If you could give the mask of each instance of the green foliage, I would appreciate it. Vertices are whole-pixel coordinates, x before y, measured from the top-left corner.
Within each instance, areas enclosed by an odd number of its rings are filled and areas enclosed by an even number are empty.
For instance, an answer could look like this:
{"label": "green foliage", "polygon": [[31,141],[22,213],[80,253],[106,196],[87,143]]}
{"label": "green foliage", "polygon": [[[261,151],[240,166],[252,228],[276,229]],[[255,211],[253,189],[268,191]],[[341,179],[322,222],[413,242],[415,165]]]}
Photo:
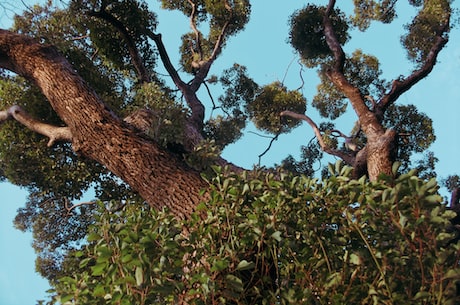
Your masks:
{"label": "green foliage", "polygon": [[188,111],[184,106],[177,102],[159,84],[152,82],[153,83],[143,84],[139,86],[132,104],[135,107],[146,107],[152,110],[153,119],[150,128],[145,133],[155,140],[164,147],[166,147],[170,144],[184,144],[184,132]]}
{"label": "green foliage", "polygon": [[[385,81],[380,79],[382,72],[379,66],[379,62],[377,58],[373,56],[364,54],[360,49],[353,52],[352,56],[346,59],[344,70],[345,75],[352,85],[358,88],[364,96],[368,95],[376,98],[381,97],[388,86]],[[318,86],[318,93],[313,97],[312,106],[318,109],[321,115],[326,118],[335,119],[346,112],[348,101],[343,92],[337,89],[325,74],[328,65],[326,62],[319,74],[321,82]]]}
{"label": "green foliage", "polygon": [[[311,67],[315,66],[331,56],[332,54],[327,44],[323,31],[323,18],[325,11],[325,7],[317,6],[310,4],[304,8],[295,12],[291,17],[290,22],[289,42],[299,54],[306,66]],[[346,18],[344,14],[338,10],[334,10],[330,17],[333,27],[339,41],[342,45],[346,43],[349,38],[348,31],[349,27]]]}
{"label": "green foliage", "polygon": [[456,285],[460,281],[459,256],[460,244],[448,244],[454,235],[444,230],[456,213],[445,209],[435,180],[423,181],[410,172],[394,180],[387,178],[371,183],[364,179],[353,180],[349,177],[351,169],[339,163],[329,166],[332,177],[322,181],[279,173],[254,172],[238,175],[221,171],[217,167],[209,202],[199,205],[197,214],[185,222],[180,222],[164,212],[156,212],[140,206],[125,206],[123,210],[112,212],[101,204],[100,214],[88,238],[88,245],[76,253],[77,261],[69,265],[68,275],[55,283],[56,300],[88,304],[174,304],[182,301],[195,304],[456,304]]}
{"label": "green foliage", "polygon": [[180,10],[185,16],[190,17],[194,11],[196,22],[198,23],[209,20],[210,28],[210,38],[215,39],[222,28],[226,27],[226,30],[229,35],[233,35],[242,30],[249,20],[251,10],[251,6],[249,0],[219,1],[221,0],[195,0],[191,1],[185,0],[161,0],[163,8],[171,10]]}
{"label": "green foliage", "polygon": [[323,155],[323,153],[318,143],[312,139],[306,146],[301,146],[301,151],[300,160],[298,161],[291,155],[284,159],[279,167],[286,171],[292,173],[296,175],[304,175],[308,177],[313,177],[315,173],[315,163],[319,162]]}
{"label": "green foliage", "polygon": [[306,110],[306,100],[299,91],[289,91],[284,85],[279,82],[275,82],[261,88],[254,100],[247,104],[247,110],[249,117],[253,122],[257,128],[274,134],[283,133],[287,132],[301,123],[297,120],[288,118],[281,118],[279,114],[285,110],[290,110],[299,113],[304,113]]}
{"label": "green foliage", "polygon": [[380,21],[384,23],[389,23],[393,21],[396,16],[395,8],[397,1],[395,0],[383,0],[379,1],[369,0],[354,0],[354,6],[355,4],[354,12],[355,14],[351,20],[354,25],[356,26],[362,31],[366,30],[369,26],[371,21],[374,20]]}
{"label": "green foliage", "polygon": [[236,64],[234,64],[231,68],[224,70],[219,80],[223,87],[225,94],[219,97],[219,102],[222,108],[226,111],[230,111],[234,109],[240,109],[241,106],[253,101],[260,89],[259,85],[256,83],[248,76],[246,67]]}
{"label": "green foliage", "polygon": [[425,0],[419,13],[414,18],[412,22],[406,26],[408,33],[401,38],[402,43],[407,50],[409,59],[419,64],[423,63],[426,59],[437,35],[444,26],[449,23],[449,20],[451,12],[450,6],[451,0]]}
{"label": "green foliage", "polygon": [[234,110],[232,116],[224,117],[220,115],[207,121],[204,128],[204,132],[207,138],[214,140],[216,145],[222,150],[225,146],[238,140],[242,135],[242,130],[246,125],[246,116],[242,112],[238,110]]}
{"label": "green foliage", "polygon": [[[221,43],[223,47],[227,39],[243,29],[249,20],[251,10],[251,6],[249,0],[222,1],[218,0],[196,0],[192,1],[176,0],[162,0],[162,7],[171,10],[178,10],[191,19],[194,28],[193,31],[182,36],[182,44],[180,48],[181,54],[181,65],[186,72],[195,73],[198,62],[211,58],[213,52],[217,51],[218,56],[222,48],[215,48],[216,44]],[[204,36],[199,26],[203,21],[208,21],[209,27],[207,31],[207,35]]]}
{"label": "green foliage", "polygon": [[187,164],[193,168],[203,173],[212,174],[211,170],[211,166],[215,164],[219,157],[221,152],[220,147],[216,144],[214,140],[204,140],[194,148],[194,151],[187,155],[186,160]]}
{"label": "green foliage", "polygon": [[93,15],[101,12],[105,13],[113,17],[129,35],[132,42],[138,49],[147,68],[153,68],[155,63],[155,57],[148,39],[148,33],[154,31],[156,27],[156,15],[148,10],[147,4],[142,1],[131,0],[115,1],[101,1],[72,0],[69,11],[77,15],[84,24],[92,43],[101,55],[101,59],[109,65],[113,65],[114,68],[133,73],[133,68],[131,62],[132,58],[128,46],[127,38],[111,23]]}
{"label": "green foliage", "polygon": [[387,111],[383,123],[386,128],[391,128],[395,130],[399,133],[398,154],[398,160],[403,164],[402,168],[407,169],[410,164],[410,157],[415,153],[420,153],[426,150],[436,139],[431,119],[424,113],[420,113],[414,105],[392,105]]}

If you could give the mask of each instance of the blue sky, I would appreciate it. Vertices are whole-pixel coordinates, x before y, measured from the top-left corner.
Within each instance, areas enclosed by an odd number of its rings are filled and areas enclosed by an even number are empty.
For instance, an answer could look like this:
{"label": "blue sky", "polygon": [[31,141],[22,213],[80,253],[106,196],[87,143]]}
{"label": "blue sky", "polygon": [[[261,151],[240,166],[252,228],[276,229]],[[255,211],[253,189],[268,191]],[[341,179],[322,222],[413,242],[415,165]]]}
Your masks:
{"label": "blue sky", "polygon": [[[270,0],[253,1],[253,10],[251,20],[245,31],[232,38],[210,72],[219,75],[221,70],[229,67],[235,62],[248,66],[248,73],[260,84],[266,84],[278,80],[283,81],[291,89],[297,88],[301,83],[298,59],[287,42],[288,18],[293,11],[304,6],[307,1],[299,0],[280,1]],[[431,148],[440,160],[437,166],[437,172],[442,177],[455,173],[460,174],[460,167],[457,156],[460,149],[460,122],[458,118],[460,111],[460,81],[457,76],[460,69],[460,34],[458,29],[453,29],[448,47],[442,51],[437,64],[428,79],[422,81],[399,99],[400,103],[412,103],[432,118],[437,139]],[[48,288],[47,283],[34,272],[34,253],[31,247],[31,234],[26,234],[14,229],[12,223],[17,209],[23,206],[27,195],[25,191],[6,183],[0,183],[1,202],[0,207],[0,305],[14,305],[35,304],[35,300],[44,298]],[[399,14],[401,18],[391,25],[378,25],[372,28],[371,34],[358,34],[345,48],[348,53],[357,48],[378,57],[385,77],[389,79],[408,74],[412,67],[406,60],[406,56],[399,43],[401,26],[410,19],[402,19],[411,13],[410,8]],[[268,165],[279,162],[288,154],[298,155],[300,145],[305,144],[312,138],[313,132],[305,123],[288,135],[281,136],[268,153],[263,157],[262,162]],[[268,140],[247,132],[244,138],[224,151],[224,156],[235,163],[249,168],[258,161],[258,155],[264,151],[268,144]],[[180,35],[188,30],[188,20],[178,13],[170,12],[160,13],[158,32],[162,33],[167,48],[172,56],[172,61],[177,63],[176,51],[180,42]],[[305,84],[303,91],[307,100],[311,101],[317,82],[316,73],[303,68],[303,77]],[[346,133],[352,128],[354,116],[350,115],[340,121],[338,127]],[[0,27],[5,27],[11,15],[0,14]],[[314,108],[307,106],[307,114],[319,121]],[[150,0],[153,10],[158,7],[157,1]],[[246,131],[257,131],[250,126]],[[208,98],[203,94],[203,101]]]}

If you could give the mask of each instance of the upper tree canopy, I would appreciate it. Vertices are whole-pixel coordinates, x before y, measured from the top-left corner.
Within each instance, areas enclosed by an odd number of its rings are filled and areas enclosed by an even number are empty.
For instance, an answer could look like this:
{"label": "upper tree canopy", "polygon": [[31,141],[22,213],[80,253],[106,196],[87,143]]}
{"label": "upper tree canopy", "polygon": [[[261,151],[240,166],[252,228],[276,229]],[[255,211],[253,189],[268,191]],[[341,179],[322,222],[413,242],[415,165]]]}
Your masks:
{"label": "upper tree canopy", "polygon": [[[37,5],[16,17],[12,31],[0,30],[0,101],[2,125],[0,129],[0,178],[30,189],[30,198],[15,220],[21,229],[33,229],[37,236],[36,248],[43,252],[42,273],[49,275],[57,263],[47,256],[58,248],[73,247],[66,241],[79,240],[92,219],[89,215],[90,205],[73,208],[70,203],[93,186],[100,201],[130,202],[144,201],[157,208],[167,207],[178,217],[187,217],[201,200],[208,200],[207,183],[199,174],[211,165],[228,165],[236,171],[242,170],[219,156],[221,149],[238,139],[249,120],[262,131],[278,136],[290,131],[304,121],[311,126],[317,141],[303,149],[305,160],[284,162],[284,167],[300,172],[311,173],[312,160],[324,152],[340,158],[353,167],[355,176],[367,175],[374,181],[381,174],[392,175],[392,162],[398,160],[409,166],[412,154],[426,149],[435,140],[431,120],[414,106],[396,104],[398,98],[430,73],[437,62],[437,56],[446,44],[451,26],[451,0],[409,1],[417,13],[412,21],[408,20],[401,42],[414,64],[413,71],[394,80],[383,80],[378,58],[358,50],[346,55],[343,47],[352,37],[352,29],[366,30],[373,22],[391,23],[397,16],[396,1],[354,1],[354,11],[332,0],[327,3],[306,4],[291,15],[288,40],[306,67],[317,69],[321,81],[311,103],[325,119],[334,120],[348,111],[356,114],[356,123],[350,124],[350,134],[336,129],[333,122],[317,123],[305,114],[308,102],[301,92],[277,81],[262,86],[250,78],[251,71],[237,63],[215,76],[210,75],[210,69],[234,36],[241,32],[250,20],[251,6],[248,0],[202,0],[161,1],[163,9],[180,11],[189,20],[190,28],[183,31],[179,62],[172,62],[171,50],[163,41],[162,33],[157,32],[157,18],[146,2],[130,0],[112,1],[90,1],[76,0],[68,3]],[[214,116],[206,120],[204,98],[209,93]],[[222,94],[215,98],[212,85],[220,85]],[[157,73],[159,65],[165,68],[167,75]],[[70,221],[58,221],[66,216]]]}

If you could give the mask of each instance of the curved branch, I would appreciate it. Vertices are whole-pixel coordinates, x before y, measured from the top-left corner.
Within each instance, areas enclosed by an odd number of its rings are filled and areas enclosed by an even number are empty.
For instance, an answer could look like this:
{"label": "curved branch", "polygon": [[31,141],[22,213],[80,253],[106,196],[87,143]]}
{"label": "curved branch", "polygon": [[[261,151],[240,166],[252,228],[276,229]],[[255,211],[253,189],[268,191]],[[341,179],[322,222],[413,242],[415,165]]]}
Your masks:
{"label": "curved branch", "polygon": [[40,121],[35,119],[23,110],[20,106],[15,105],[4,111],[0,111],[0,123],[1,123],[9,119],[14,119],[25,126],[29,129],[40,134],[45,136],[49,138],[47,146],[50,147],[57,141],[72,142],[72,135],[70,129],[67,127],[59,127],[44,123]]}
{"label": "curved branch", "polygon": [[123,38],[126,44],[132,60],[132,62],[137,72],[139,80],[142,82],[151,82],[150,76],[145,66],[133,39],[133,38],[129,33],[127,29],[122,22],[121,22],[103,8],[99,11],[93,11],[89,12],[89,15],[103,20],[113,26],[120,34]]}
{"label": "curved branch", "polygon": [[450,17],[449,13],[446,23],[441,26],[437,32],[434,43],[431,48],[425,61],[420,69],[414,71],[411,75],[406,78],[402,80],[394,80],[390,92],[385,95],[382,99],[379,105],[383,110],[387,109],[390,105],[398,99],[403,93],[407,91],[411,88],[421,80],[428,76],[437,62],[437,58],[440,52],[447,43],[448,39],[445,34],[449,31]]}
{"label": "curved branch", "polygon": [[329,148],[324,141],[322,134],[315,122],[311,118],[304,114],[297,113],[287,110],[280,112],[280,116],[288,116],[295,119],[302,120],[306,122],[310,125],[313,130],[315,135],[322,150],[327,153],[338,157],[345,161],[347,164],[353,165],[355,157],[342,151],[334,149]]}
{"label": "curved branch", "polygon": [[148,35],[155,43],[158,49],[159,54],[164,66],[174,83],[184,96],[187,103],[191,110],[192,114],[190,120],[197,130],[201,131],[203,127],[203,123],[204,119],[205,109],[204,105],[200,102],[194,90],[192,90],[190,85],[186,84],[180,77],[177,71],[172,64],[163,42],[161,34],[156,34],[150,31],[149,30]]}
{"label": "curved branch", "polygon": [[69,206],[69,200],[66,198],[64,198],[64,202],[65,208],[67,212],[67,217],[72,211],[72,210],[78,207],[85,205],[92,205],[98,203],[95,201],[83,202],[76,204],[71,205],[73,206]]}
{"label": "curved branch", "polygon": [[345,76],[343,71],[346,57],[342,47],[335,33],[330,17],[336,1],[334,0],[330,0],[323,18],[324,33],[327,45],[333,54],[335,62],[332,70],[326,71],[326,74],[331,81],[341,90],[350,101],[354,110],[357,115],[365,133],[368,134],[382,134],[384,131],[376,116],[367,106],[359,89],[350,83]]}

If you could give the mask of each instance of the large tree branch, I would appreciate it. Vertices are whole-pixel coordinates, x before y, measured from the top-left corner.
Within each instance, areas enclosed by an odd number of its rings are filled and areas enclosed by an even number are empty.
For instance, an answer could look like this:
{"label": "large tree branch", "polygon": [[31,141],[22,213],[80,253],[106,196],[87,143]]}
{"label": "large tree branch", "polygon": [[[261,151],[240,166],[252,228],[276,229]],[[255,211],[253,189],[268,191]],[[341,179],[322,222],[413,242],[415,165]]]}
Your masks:
{"label": "large tree branch", "polygon": [[72,141],[72,133],[68,127],[60,127],[47,124],[35,119],[25,112],[21,107],[15,105],[4,111],[0,111],[0,123],[1,123],[9,119],[14,119],[28,128],[33,131],[45,136],[49,138],[48,145],[50,148],[57,141],[63,141],[68,142]]}
{"label": "large tree branch", "polygon": [[336,0],[330,0],[329,4],[323,17],[324,34],[325,36],[326,42],[334,57],[334,64],[332,68],[326,72],[328,77],[347,97],[350,101],[354,110],[357,115],[364,132],[369,135],[372,134],[382,134],[384,131],[382,127],[379,123],[375,115],[366,105],[364,98],[359,89],[351,84],[346,78],[343,72],[346,56],[334,30],[330,17],[333,11]]}
{"label": "large tree branch", "polygon": [[141,82],[147,83],[151,81],[150,75],[147,70],[143,62],[142,58],[134,41],[128,30],[122,22],[117,19],[112,15],[106,11],[104,7],[99,11],[93,11],[89,12],[89,15],[103,20],[113,26],[120,34],[123,38],[130,54],[133,65],[136,70],[138,77]]}
{"label": "large tree branch", "polygon": [[311,118],[304,114],[301,114],[287,110],[280,112],[280,116],[287,116],[295,119],[302,120],[306,122],[310,125],[313,130],[319,144],[322,150],[328,154],[336,156],[340,158],[349,165],[354,165],[355,157],[343,151],[335,149],[331,149],[325,142],[320,130],[316,124]]}
{"label": "large tree branch", "polygon": [[445,35],[449,31],[450,15],[449,13],[448,19],[445,24],[442,25],[437,32],[434,42],[428,54],[426,59],[421,67],[413,72],[410,76],[402,80],[393,80],[391,91],[383,97],[378,105],[383,110],[387,109],[390,105],[396,101],[402,94],[410,89],[421,80],[425,78],[433,69],[437,61],[437,58],[440,52],[447,43],[449,38]]}
{"label": "large tree branch", "polygon": [[190,169],[179,159],[161,148],[154,142],[147,139],[125,123],[111,111],[107,107],[96,94],[83,80],[65,58],[57,52],[56,48],[38,43],[31,38],[4,30],[0,30],[0,68],[6,68],[34,82],[40,88],[55,111],[66,124],[72,133],[72,147],[78,153],[102,164],[132,187],[151,205],[157,208],[167,207],[177,216],[184,217],[190,214],[198,203],[206,198],[200,191],[208,186],[201,178],[199,173]]}

